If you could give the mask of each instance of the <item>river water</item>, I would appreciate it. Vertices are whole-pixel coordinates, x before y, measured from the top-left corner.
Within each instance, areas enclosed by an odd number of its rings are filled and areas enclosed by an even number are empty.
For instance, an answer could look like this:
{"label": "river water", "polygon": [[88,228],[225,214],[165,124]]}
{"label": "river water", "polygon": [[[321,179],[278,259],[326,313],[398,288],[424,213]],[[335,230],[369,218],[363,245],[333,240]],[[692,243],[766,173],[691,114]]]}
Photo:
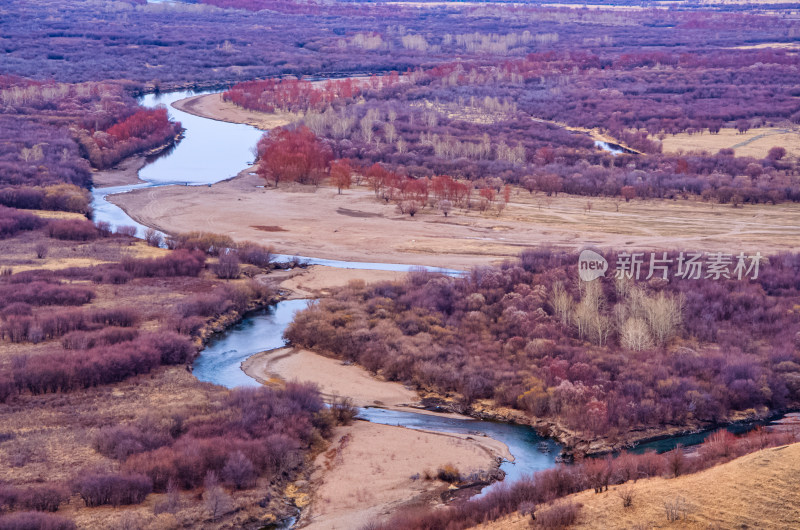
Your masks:
{"label": "river water", "polygon": [[[171,103],[199,93],[181,91],[157,95],[146,95],[140,102],[145,106],[167,105],[172,118],[181,122],[186,131],[183,140],[173,148],[149,161],[139,173],[144,183],[92,190],[96,221],[106,221],[115,226],[137,225],[140,237],[145,227],[133,221],[122,209],[105,200],[108,195],[149,187],[169,185],[209,185],[234,176],[254,161],[253,147],[264,132],[246,125],[234,124],[194,116],[171,107]],[[306,306],[308,300],[291,300],[281,302],[266,310],[256,312],[211,340],[193,364],[193,373],[198,379],[232,388],[238,386],[255,386],[259,384],[241,370],[241,362],[255,353],[284,346],[283,332],[292,320],[294,314]],[[525,474],[553,467],[562,448],[554,441],[540,437],[531,427],[469,419],[456,419],[442,416],[369,408],[360,410],[359,417],[377,423],[436,431],[488,436],[505,443],[514,457],[514,462],[504,462],[501,467],[511,481]],[[343,268],[408,271],[419,267],[409,265],[385,263],[362,263],[304,257],[307,263]],[[670,450],[678,444],[689,445],[700,443],[709,433],[699,433],[681,437],[675,437],[639,446],[638,450],[652,449],[660,451]],[[456,270],[427,268],[453,275],[464,273]],[[278,255],[278,259],[290,257]],[[488,491],[497,485],[483,489]]]}
{"label": "river water", "polygon": [[[193,373],[199,380],[222,385],[231,388],[238,386],[260,386],[241,370],[241,363],[250,356],[260,352],[284,346],[283,332],[292,320],[294,313],[306,307],[308,300],[291,300],[280,302],[267,310],[256,312],[211,340],[193,364]],[[562,449],[555,441],[540,437],[531,427],[503,423],[408,412],[393,411],[379,408],[365,408],[359,410],[359,418],[376,423],[449,433],[470,434],[476,437],[487,436],[505,443],[514,457],[514,462],[505,462],[500,466],[509,480],[515,480],[523,475],[554,466],[556,457]]]}

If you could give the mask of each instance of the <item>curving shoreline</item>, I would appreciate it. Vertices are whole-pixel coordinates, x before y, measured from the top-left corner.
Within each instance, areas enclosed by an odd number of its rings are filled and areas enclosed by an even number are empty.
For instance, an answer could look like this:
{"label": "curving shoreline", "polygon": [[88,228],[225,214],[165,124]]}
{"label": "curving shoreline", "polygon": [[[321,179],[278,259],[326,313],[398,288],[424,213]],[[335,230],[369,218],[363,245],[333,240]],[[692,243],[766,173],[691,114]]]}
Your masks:
{"label": "curving shoreline", "polygon": [[297,114],[285,113],[266,113],[244,109],[233,104],[222,100],[220,92],[208,94],[203,94],[182,99],[171,104],[174,108],[192,115],[216,121],[248,125],[262,130],[266,130],[287,125],[300,118]]}

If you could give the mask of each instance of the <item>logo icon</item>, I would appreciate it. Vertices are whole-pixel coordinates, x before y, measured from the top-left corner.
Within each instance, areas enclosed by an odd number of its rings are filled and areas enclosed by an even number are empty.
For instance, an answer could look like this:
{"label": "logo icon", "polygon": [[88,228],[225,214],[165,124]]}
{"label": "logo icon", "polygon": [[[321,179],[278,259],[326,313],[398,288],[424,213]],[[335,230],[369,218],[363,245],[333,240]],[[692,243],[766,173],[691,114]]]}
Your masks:
{"label": "logo icon", "polygon": [[602,255],[592,250],[585,249],[579,254],[578,270],[581,280],[588,282],[592,281],[600,277],[603,277],[608,269],[608,262]]}

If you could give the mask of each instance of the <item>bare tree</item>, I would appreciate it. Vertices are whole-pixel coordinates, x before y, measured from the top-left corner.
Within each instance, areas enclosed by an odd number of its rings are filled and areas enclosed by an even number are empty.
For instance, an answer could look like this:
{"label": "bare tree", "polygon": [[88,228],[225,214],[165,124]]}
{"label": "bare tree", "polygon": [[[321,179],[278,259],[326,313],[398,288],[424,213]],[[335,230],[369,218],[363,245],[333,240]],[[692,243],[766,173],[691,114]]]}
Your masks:
{"label": "bare tree", "polygon": [[39,259],[43,259],[47,256],[49,248],[46,242],[40,242],[36,244],[35,249],[36,257]]}
{"label": "bare tree", "polygon": [[640,351],[649,347],[652,343],[647,323],[644,319],[636,317],[630,317],[623,324],[620,331],[620,340],[623,346],[634,351]]}
{"label": "bare tree", "polygon": [[452,204],[451,201],[445,199],[438,202],[438,209],[442,212],[445,217],[447,217],[450,212],[452,208]]}
{"label": "bare tree", "polygon": [[553,286],[550,297],[550,305],[554,313],[565,326],[570,326],[572,319],[572,312],[574,304],[574,301],[572,297],[566,290],[561,282],[556,282]]}
{"label": "bare tree", "polygon": [[163,241],[163,237],[161,233],[152,228],[147,228],[144,233],[144,238],[148,245],[154,247],[160,247]]}
{"label": "bare tree", "polygon": [[396,140],[397,134],[395,126],[391,123],[386,123],[384,126],[384,132],[387,143],[391,144]]}
{"label": "bare tree", "polygon": [[203,497],[206,508],[211,514],[215,520],[222,515],[229,512],[233,506],[232,498],[228,495],[220,485],[215,471],[209,471],[206,475],[204,482],[204,490]]}
{"label": "bare tree", "polygon": [[234,279],[239,277],[240,271],[240,261],[236,252],[230,250],[220,254],[218,261],[214,268],[214,271],[218,278],[223,279]]}
{"label": "bare tree", "polygon": [[659,292],[656,296],[644,299],[644,317],[648,325],[655,344],[659,346],[665,346],[677,333],[682,321],[682,312],[683,300],[682,296],[677,298],[669,297],[663,292]]}

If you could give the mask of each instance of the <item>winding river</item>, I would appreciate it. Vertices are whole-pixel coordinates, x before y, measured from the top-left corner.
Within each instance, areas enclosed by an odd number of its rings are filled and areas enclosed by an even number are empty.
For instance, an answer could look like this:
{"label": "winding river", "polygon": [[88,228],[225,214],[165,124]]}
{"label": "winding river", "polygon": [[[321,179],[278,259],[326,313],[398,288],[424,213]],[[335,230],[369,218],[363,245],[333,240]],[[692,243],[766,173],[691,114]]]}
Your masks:
{"label": "winding river", "polygon": [[[263,132],[250,126],[217,121],[188,114],[171,106],[172,102],[202,93],[181,91],[143,97],[140,103],[146,106],[167,105],[172,118],[181,122],[186,130],[184,138],[176,147],[152,159],[140,170],[139,175],[143,182],[132,185],[93,189],[95,221],[106,221],[115,226],[126,225],[138,226],[140,238],[145,227],[137,223],[121,209],[107,200],[107,196],[143,188],[168,185],[209,185],[234,176],[253,162],[254,155],[252,150]],[[194,363],[193,372],[198,379],[232,388],[238,386],[255,386],[259,384],[240,369],[241,362],[256,353],[284,346],[283,333],[297,311],[305,307],[307,300],[291,300],[281,302],[266,310],[255,312],[236,325],[211,340]],[[372,408],[360,409],[360,417],[371,422],[444,432],[489,436],[506,444],[514,458],[514,462],[504,462],[501,467],[510,481],[522,475],[554,466],[561,448],[555,441],[539,437],[531,427],[501,423]],[[343,268],[406,271],[419,267],[400,264],[366,263],[310,258],[303,258],[307,263]],[[689,445],[699,443],[707,436],[706,432],[640,445],[637,450],[654,449],[660,451],[670,450],[678,444]],[[448,274],[460,274],[464,271],[429,268]],[[612,146],[598,146],[611,151]],[[488,486],[484,492],[496,486]]]}

